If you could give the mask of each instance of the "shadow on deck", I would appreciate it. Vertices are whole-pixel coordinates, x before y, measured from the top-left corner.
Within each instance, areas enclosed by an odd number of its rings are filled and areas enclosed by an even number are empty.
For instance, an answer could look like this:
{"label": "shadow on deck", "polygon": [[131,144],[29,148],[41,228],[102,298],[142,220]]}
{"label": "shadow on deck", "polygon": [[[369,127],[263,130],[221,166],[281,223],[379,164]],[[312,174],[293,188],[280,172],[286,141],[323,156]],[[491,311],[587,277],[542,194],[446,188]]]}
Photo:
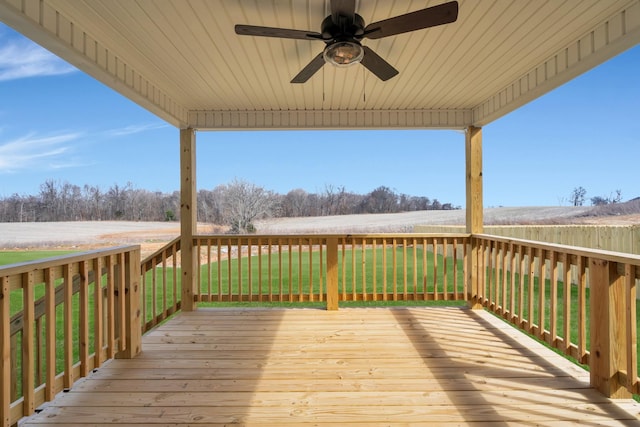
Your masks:
{"label": "shadow on deck", "polygon": [[143,337],[143,352],[133,360],[112,360],[56,398],[39,413],[25,420],[23,426],[63,425],[68,426],[90,425],[99,426],[137,425],[158,426],[229,425],[468,425],[480,426],[519,425],[634,425],[639,422],[640,405],[630,400],[612,401],[589,387],[588,373],[490,314],[457,307],[414,307],[410,308],[356,308],[331,311],[308,309],[206,309],[181,313]]}

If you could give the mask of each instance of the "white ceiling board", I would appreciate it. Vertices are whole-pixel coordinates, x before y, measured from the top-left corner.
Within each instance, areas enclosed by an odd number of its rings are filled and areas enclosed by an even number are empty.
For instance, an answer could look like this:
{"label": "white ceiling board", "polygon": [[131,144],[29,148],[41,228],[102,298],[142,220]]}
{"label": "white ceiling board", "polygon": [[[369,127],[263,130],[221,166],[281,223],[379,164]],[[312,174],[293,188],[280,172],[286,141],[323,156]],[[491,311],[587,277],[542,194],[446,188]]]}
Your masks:
{"label": "white ceiling board", "polygon": [[[290,84],[290,80],[324,48],[324,42],[260,37],[238,36],[234,30],[235,23],[317,31],[330,9],[328,0],[0,0],[0,19],[78,67],[176,126],[204,129],[269,128],[463,128],[470,125],[485,125],[626,49],[640,42],[640,0],[561,0],[545,1],[515,0],[459,0],[459,19],[454,23],[376,40],[362,41],[395,67],[401,73],[384,83],[360,65],[342,70],[326,65],[304,84]],[[360,1],[356,1],[356,11],[369,23],[443,3],[431,0]]]}

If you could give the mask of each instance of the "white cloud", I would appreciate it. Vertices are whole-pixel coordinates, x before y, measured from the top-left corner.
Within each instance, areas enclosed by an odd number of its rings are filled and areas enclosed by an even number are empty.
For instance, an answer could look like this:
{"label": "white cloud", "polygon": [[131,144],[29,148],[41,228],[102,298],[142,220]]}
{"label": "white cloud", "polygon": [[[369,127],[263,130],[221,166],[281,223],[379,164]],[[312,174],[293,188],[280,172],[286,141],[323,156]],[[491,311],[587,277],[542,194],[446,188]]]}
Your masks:
{"label": "white cloud", "polygon": [[9,38],[7,42],[0,45],[0,81],[5,81],[31,77],[59,75],[77,71],[77,69],[41,47],[26,39],[18,38]]}
{"label": "white cloud", "polygon": [[163,123],[154,123],[152,124],[144,124],[132,125],[107,131],[106,132],[107,135],[113,137],[117,137],[130,135],[147,131],[159,129],[164,128],[169,126]]}
{"label": "white cloud", "polygon": [[51,136],[38,136],[35,134],[30,134],[15,140],[4,143],[0,143],[0,173],[9,173],[36,168],[43,169],[58,169],[62,167],[68,167],[75,166],[73,162],[69,162],[68,155],[73,147],[69,144],[82,136],[78,133],[68,133]]}

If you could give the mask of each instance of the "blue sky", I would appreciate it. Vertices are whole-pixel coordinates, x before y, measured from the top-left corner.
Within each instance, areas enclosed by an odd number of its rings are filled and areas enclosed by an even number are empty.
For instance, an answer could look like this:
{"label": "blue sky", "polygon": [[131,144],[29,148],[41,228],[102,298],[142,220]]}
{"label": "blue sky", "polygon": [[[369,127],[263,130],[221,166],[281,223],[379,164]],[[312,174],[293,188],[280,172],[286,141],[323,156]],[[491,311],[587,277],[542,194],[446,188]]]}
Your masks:
{"label": "blue sky", "polygon": [[[165,192],[179,190],[179,167],[178,130],[9,29],[0,23],[0,198],[16,194],[38,194],[40,184],[49,179],[80,185],[96,185],[105,189],[114,184]],[[580,185],[587,190],[587,197],[608,196],[621,189],[624,201],[640,195],[640,45],[628,51],[545,96],[483,128],[484,206],[548,206],[567,205],[571,191]],[[255,132],[200,132],[197,136],[197,188],[210,189],[240,178],[281,194],[298,187],[310,192],[322,192],[328,185],[363,194],[383,185],[408,195],[425,196],[464,207],[464,135],[458,131],[363,131]]]}

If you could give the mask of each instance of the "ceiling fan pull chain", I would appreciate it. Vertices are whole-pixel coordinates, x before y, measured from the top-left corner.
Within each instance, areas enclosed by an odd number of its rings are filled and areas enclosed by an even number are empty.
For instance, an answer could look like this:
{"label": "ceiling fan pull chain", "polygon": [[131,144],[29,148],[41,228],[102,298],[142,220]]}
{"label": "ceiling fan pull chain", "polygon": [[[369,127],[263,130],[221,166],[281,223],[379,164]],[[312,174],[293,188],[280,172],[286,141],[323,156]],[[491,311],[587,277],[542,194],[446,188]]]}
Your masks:
{"label": "ceiling fan pull chain", "polygon": [[325,100],[325,71],[323,67],[322,72],[322,101],[324,104]]}
{"label": "ceiling fan pull chain", "polygon": [[363,76],[363,101],[365,105],[366,103],[366,73],[364,67],[362,68]]}

